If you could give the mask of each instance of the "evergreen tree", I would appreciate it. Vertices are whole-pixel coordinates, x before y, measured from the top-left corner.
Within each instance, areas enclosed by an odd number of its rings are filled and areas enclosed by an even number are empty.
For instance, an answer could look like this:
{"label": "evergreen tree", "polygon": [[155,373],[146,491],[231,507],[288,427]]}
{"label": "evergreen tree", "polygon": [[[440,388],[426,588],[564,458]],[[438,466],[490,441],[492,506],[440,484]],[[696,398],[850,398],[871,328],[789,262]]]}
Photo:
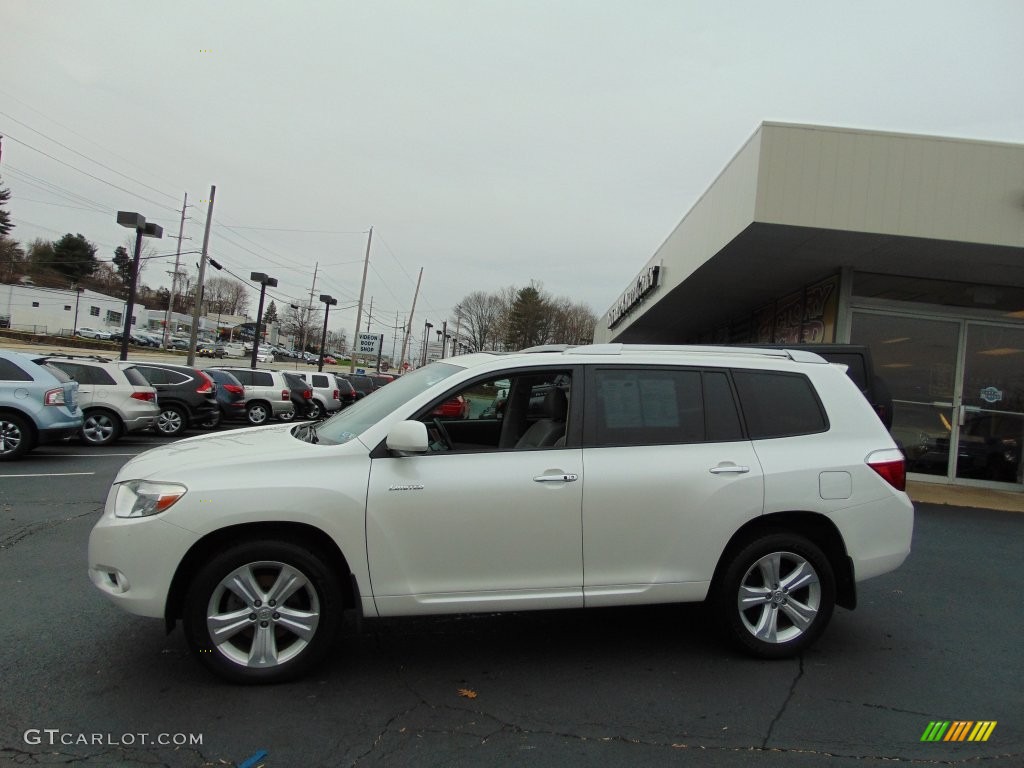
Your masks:
{"label": "evergreen tree", "polygon": [[263,319],[266,324],[272,324],[278,322],[278,315],[276,305],[273,299],[270,303],[264,313]]}
{"label": "evergreen tree", "polygon": [[54,244],[52,268],[77,283],[84,277],[92,275],[98,267],[100,262],[95,258],[96,248],[81,234],[72,235],[68,233]]}
{"label": "evergreen tree", "polygon": [[10,198],[10,190],[0,186],[0,237],[6,237],[14,227],[10,219],[10,213],[4,209]]}

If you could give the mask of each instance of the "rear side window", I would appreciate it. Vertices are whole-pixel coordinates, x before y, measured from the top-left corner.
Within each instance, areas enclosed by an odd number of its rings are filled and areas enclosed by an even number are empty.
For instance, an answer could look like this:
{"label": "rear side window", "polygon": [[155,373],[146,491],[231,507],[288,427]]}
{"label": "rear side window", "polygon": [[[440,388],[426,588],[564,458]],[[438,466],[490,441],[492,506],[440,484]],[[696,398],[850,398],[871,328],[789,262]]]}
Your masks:
{"label": "rear side window", "polygon": [[234,369],[229,372],[242,384],[246,386],[251,386],[253,383],[253,378],[250,370]]}
{"label": "rear side window", "polygon": [[821,405],[810,381],[804,375],[766,371],[734,370],[733,375],[750,439],[759,439],[783,437],[822,432],[828,430],[828,423]]}
{"label": "rear side window", "polygon": [[0,358],[0,380],[11,381],[32,381],[33,377],[13,362],[4,358]]}
{"label": "rear side window", "polygon": [[149,386],[148,382],[142,374],[135,368],[125,368],[123,371],[130,384],[137,386]]}
{"label": "rear side window", "polygon": [[701,442],[705,439],[704,414],[700,370],[626,369],[598,369],[594,376],[596,389],[592,422],[592,438],[586,442],[594,446],[650,445]]}
{"label": "rear side window", "polygon": [[102,385],[106,386],[115,385],[115,381],[108,371],[98,366],[87,366],[87,375],[90,383],[97,385]]}
{"label": "rear side window", "polygon": [[254,371],[252,374],[252,386],[269,387],[273,386],[273,376],[271,373],[259,371]]}
{"label": "rear side window", "polygon": [[321,388],[325,388],[330,386],[326,375],[315,374],[311,376],[313,386]]}

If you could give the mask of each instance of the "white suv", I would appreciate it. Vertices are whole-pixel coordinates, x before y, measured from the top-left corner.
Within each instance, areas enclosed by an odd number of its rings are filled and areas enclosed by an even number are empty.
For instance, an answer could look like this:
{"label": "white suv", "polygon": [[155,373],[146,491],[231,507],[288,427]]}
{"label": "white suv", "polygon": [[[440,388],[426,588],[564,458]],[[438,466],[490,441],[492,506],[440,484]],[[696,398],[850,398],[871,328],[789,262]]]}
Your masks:
{"label": "white suv", "polygon": [[61,369],[72,379],[79,383],[79,403],[84,419],[79,434],[81,442],[92,445],[107,445],[115,442],[126,433],[152,428],[160,411],[156,390],[136,368],[119,364],[101,356],[68,356],[50,356],[38,359]]}
{"label": "white suv", "polygon": [[335,381],[333,374],[301,371],[289,371],[305,381],[312,388],[313,404],[305,416],[314,420],[323,418],[340,410],[343,405],[339,389]]}
{"label": "white suv", "polygon": [[[823,632],[836,605],[854,608],[857,582],[896,569],[909,554],[914,510],[904,490],[904,458],[862,394],[840,368],[800,350],[752,350],[688,347],[632,347],[612,343],[546,353],[471,354],[435,363],[406,375],[320,424],[273,426],[188,439],[138,456],[121,468],[89,543],[90,578],[111,600],[135,614],[182,622],[196,657],[227,680],[268,683],[294,677],[313,666],[334,645],[346,607],[367,617],[708,601],[724,634],[749,653],[770,659],[800,653]],[[469,403],[451,419],[440,406],[458,397]]]}

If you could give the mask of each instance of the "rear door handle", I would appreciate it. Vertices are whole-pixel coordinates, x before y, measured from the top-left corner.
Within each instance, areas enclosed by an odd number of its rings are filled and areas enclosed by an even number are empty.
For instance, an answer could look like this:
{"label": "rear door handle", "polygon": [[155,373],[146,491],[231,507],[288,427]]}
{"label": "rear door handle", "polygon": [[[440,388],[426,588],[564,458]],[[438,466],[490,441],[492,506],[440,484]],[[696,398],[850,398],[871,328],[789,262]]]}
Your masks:
{"label": "rear door handle", "polygon": [[578,475],[573,473],[566,473],[564,474],[555,474],[538,476],[533,478],[534,482],[574,482],[578,480]]}
{"label": "rear door handle", "polygon": [[732,465],[719,465],[721,466],[712,467],[709,471],[714,474],[740,474],[749,472],[750,468],[746,466]]}

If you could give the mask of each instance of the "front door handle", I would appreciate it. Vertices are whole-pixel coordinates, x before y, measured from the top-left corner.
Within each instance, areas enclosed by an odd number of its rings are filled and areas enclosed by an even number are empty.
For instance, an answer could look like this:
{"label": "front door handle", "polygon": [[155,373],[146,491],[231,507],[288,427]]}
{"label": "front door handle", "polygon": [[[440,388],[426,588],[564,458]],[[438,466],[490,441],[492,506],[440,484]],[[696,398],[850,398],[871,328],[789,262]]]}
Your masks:
{"label": "front door handle", "polygon": [[541,475],[533,478],[534,482],[574,482],[578,480],[578,475],[573,473],[561,474]]}
{"label": "front door handle", "polygon": [[746,466],[741,466],[732,464],[730,465],[721,465],[708,469],[713,474],[740,474],[749,472],[750,468]]}

